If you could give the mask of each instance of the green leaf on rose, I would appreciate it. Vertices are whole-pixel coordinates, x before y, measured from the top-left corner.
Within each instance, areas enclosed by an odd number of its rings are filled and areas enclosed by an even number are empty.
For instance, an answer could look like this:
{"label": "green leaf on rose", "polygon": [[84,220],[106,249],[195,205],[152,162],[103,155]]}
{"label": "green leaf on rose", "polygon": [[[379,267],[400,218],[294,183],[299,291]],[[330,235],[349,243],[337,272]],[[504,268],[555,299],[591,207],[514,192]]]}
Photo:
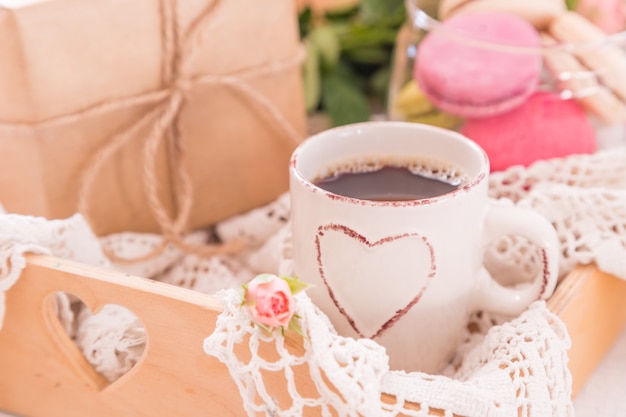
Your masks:
{"label": "green leaf on rose", "polygon": [[243,291],[243,295],[240,306],[245,306],[247,302],[246,300],[246,296],[245,296],[248,290],[248,286],[247,283],[243,283],[245,284],[242,284]]}
{"label": "green leaf on rose", "polygon": [[297,334],[305,339],[308,339],[307,335],[305,335],[301,327],[297,321],[300,317],[295,315],[289,323],[289,327],[288,328],[293,331]]}
{"label": "green leaf on rose", "polygon": [[280,278],[287,282],[289,286],[291,293],[294,294],[294,295],[311,287],[311,284],[307,283],[308,282],[301,281],[296,277],[292,278],[292,277],[281,276]]}
{"label": "green leaf on rose", "polygon": [[268,336],[272,334],[273,329],[267,326],[257,322],[253,322],[257,327],[263,330],[266,334]]}

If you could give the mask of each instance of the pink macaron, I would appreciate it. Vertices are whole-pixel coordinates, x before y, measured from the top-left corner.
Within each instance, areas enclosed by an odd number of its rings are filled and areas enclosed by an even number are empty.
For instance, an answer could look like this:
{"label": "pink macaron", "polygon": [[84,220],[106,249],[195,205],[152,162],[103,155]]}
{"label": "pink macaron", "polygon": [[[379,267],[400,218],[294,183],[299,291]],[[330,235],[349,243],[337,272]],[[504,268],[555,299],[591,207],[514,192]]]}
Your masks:
{"label": "pink macaron", "polygon": [[521,104],[536,90],[539,83],[542,65],[542,58],[538,48],[542,44],[539,35],[532,25],[516,15],[500,12],[484,12],[480,11],[456,15],[441,23],[440,27],[428,33],[418,46],[413,74],[415,79],[433,104],[446,112],[464,117],[486,117],[505,112]]}
{"label": "pink macaron", "polygon": [[538,160],[562,157],[573,154],[588,154],[596,151],[596,138],[594,128],[582,106],[576,100],[563,100],[556,93],[542,91],[534,94],[522,105],[508,112],[491,117],[467,120],[459,131],[481,146],[488,155],[492,171],[500,171],[515,165],[527,166]]}

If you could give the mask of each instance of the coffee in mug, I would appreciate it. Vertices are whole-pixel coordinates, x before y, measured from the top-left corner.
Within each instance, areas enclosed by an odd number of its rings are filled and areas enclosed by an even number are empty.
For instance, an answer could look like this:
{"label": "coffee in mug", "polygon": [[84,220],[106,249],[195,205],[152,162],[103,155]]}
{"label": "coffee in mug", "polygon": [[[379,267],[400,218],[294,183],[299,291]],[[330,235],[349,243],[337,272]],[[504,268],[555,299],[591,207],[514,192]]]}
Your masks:
{"label": "coffee in mug", "polygon": [[[488,196],[489,161],[484,151],[469,139],[454,131],[409,122],[368,122],[329,129],[303,141],[293,153],[290,164],[291,225],[294,273],[301,279],[315,285],[306,292],[328,317],[339,334],[350,337],[370,338],[384,346],[389,356],[391,369],[439,373],[456,351],[471,312],[478,310],[517,315],[533,301],[549,297],[555,287],[558,269],[559,245],[556,233],[550,222],[534,211],[491,200]],[[540,248],[543,268],[531,283],[506,288],[493,279],[483,265],[483,253],[490,242],[507,235],[519,235],[533,242]]]}
{"label": "coffee in mug", "polygon": [[460,186],[468,179],[461,169],[443,161],[412,159],[404,160],[397,158],[387,161],[373,158],[366,160],[345,161],[334,166],[327,167],[327,171],[322,178],[312,181],[315,185],[331,193],[363,200],[386,201],[400,201],[413,200],[436,197],[453,191]]}

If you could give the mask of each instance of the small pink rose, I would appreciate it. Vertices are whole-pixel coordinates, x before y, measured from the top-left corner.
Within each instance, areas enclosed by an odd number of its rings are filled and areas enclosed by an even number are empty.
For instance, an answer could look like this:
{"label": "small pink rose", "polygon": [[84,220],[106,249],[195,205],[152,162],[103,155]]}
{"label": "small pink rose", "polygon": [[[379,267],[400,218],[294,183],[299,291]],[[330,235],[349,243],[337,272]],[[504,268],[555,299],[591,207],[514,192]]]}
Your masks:
{"label": "small pink rose", "polygon": [[289,284],[284,280],[274,275],[268,274],[261,274],[256,277],[247,284],[245,296],[245,305],[249,315],[256,323],[270,328],[277,327],[288,327],[289,323],[295,312],[295,302]]}
{"label": "small pink rose", "polygon": [[623,0],[579,0],[575,8],[576,11],[587,18],[608,34],[620,32],[626,29],[626,7]]}

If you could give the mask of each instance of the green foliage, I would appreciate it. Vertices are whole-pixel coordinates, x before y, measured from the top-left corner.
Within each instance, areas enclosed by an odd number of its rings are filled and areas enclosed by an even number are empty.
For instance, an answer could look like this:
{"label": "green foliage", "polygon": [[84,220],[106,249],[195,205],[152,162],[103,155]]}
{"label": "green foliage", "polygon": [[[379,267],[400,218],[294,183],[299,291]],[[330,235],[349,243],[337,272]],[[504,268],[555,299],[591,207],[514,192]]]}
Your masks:
{"label": "green foliage", "polygon": [[307,283],[308,282],[300,281],[297,277],[291,278],[293,277],[281,276],[280,279],[282,279],[288,283],[291,293],[294,294],[294,295],[311,287],[311,284]]}
{"label": "green foliage", "polygon": [[405,10],[403,1],[383,0],[362,0],[361,9],[361,16],[364,23],[369,26],[380,27],[396,27],[402,24],[405,18]]}
{"label": "green foliage", "polygon": [[352,76],[348,65],[338,67],[337,70],[327,73],[322,80],[321,101],[323,109],[328,112],[334,126],[349,124],[367,120],[370,115],[370,110],[367,98],[357,78]]}
{"label": "green foliage", "polygon": [[328,11],[322,16],[314,16],[310,9],[304,10],[299,17],[300,33],[307,50],[307,58],[304,67],[304,77],[306,108],[308,112],[322,111],[328,113],[334,126],[368,120],[370,116],[372,102],[385,103],[393,50],[398,29],[405,22],[405,13],[403,0],[361,0],[356,7]]}
{"label": "green foliage", "polygon": [[321,95],[321,78],[319,57],[315,45],[311,45],[308,41],[304,41],[307,48],[307,53],[303,67],[303,81],[304,87],[305,107],[308,112],[314,111],[319,106]]}

